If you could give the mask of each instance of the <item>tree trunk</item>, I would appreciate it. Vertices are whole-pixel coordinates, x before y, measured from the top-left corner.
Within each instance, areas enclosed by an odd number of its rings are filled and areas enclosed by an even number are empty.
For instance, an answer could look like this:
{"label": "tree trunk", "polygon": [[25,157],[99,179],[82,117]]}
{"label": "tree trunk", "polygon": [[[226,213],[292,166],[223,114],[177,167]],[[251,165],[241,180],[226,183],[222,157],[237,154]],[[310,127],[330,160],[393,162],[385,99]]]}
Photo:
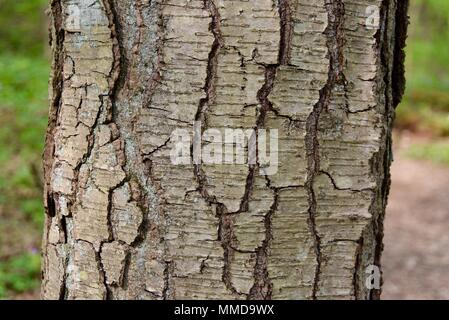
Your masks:
{"label": "tree trunk", "polygon": [[[51,42],[54,54],[50,115],[44,162],[46,183],[45,200],[47,214],[45,227],[42,294],[45,299],[377,299],[381,290],[370,285],[367,271],[380,264],[384,213],[388,194],[392,119],[403,90],[403,66],[407,2],[402,0],[118,0],[52,0],[51,7],[53,20]],[[173,132],[182,129],[196,132],[195,137],[212,127],[222,133],[226,128],[255,129],[258,147],[262,130],[277,130],[278,170],[268,173],[261,161],[258,149],[256,163],[208,163],[195,161],[195,142],[188,146],[192,162],[180,164],[173,163]],[[192,130],[194,121],[202,126],[200,130]]]}

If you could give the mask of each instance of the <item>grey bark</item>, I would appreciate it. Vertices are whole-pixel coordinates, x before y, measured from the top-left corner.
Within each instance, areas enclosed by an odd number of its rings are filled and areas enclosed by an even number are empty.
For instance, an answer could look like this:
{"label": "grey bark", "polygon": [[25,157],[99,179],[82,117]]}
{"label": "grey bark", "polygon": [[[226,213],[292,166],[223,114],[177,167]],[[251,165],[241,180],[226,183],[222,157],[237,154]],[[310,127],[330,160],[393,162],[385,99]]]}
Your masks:
{"label": "grey bark", "polygon": [[[404,87],[403,63],[407,18],[407,0],[247,0],[52,0],[51,5],[53,62],[50,114],[44,158],[46,219],[44,241],[42,297],[46,299],[379,299],[381,290],[366,287],[366,268],[372,265],[380,266],[384,215],[388,195],[392,121]],[[203,128],[279,129],[279,172],[274,175],[260,175],[258,166],[193,164],[180,166],[170,163],[171,133],[178,128],[191,129],[193,121],[201,121]],[[371,5],[378,7],[380,20],[378,26],[367,25],[367,7]]]}

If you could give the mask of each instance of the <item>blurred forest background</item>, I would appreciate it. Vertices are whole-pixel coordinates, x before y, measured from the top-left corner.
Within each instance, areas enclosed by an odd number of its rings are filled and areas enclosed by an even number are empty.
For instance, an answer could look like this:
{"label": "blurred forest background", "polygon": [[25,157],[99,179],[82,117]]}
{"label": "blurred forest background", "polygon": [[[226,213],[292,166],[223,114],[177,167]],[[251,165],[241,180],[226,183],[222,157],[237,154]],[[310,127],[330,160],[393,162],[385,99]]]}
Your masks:
{"label": "blurred forest background", "polygon": [[[393,170],[393,187],[386,227],[386,250],[383,261],[385,270],[385,298],[449,298],[448,253],[449,237],[444,235],[449,229],[449,204],[446,196],[449,180],[449,0],[411,0],[411,24],[408,42],[406,67],[408,80],[406,96],[397,113],[395,140],[396,160]],[[45,14],[49,0],[0,0],[0,275],[0,299],[28,299],[39,297],[41,231],[43,222],[41,158],[47,121],[47,86],[50,69],[50,53],[48,47],[48,18]],[[412,199],[419,202],[414,207]]]}

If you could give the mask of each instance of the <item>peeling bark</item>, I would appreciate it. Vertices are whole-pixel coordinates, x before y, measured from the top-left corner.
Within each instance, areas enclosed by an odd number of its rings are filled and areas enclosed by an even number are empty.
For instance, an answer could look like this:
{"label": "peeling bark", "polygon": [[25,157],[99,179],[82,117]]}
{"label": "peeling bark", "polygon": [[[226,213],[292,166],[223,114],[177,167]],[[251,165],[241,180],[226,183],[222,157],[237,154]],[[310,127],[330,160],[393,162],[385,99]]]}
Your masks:
{"label": "peeling bark", "polygon": [[[52,22],[51,43],[54,55],[49,123],[44,154],[46,222],[45,226],[42,297],[49,299],[379,299],[380,291],[365,287],[366,267],[380,264],[384,212],[388,195],[392,118],[404,88],[403,65],[407,18],[407,2],[397,0],[316,0],[188,0],[53,0],[51,4]],[[223,132],[228,128],[279,130],[279,166],[277,174],[265,173],[258,154],[256,164],[219,164],[197,163],[176,166],[169,159],[174,143],[170,136],[175,129],[191,130],[194,120],[202,124],[201,134],[211,127]],[[380,10],[379,28],[366,27],[366,8],[375,4]],[[194,144],[190,156],[194,160]]]}

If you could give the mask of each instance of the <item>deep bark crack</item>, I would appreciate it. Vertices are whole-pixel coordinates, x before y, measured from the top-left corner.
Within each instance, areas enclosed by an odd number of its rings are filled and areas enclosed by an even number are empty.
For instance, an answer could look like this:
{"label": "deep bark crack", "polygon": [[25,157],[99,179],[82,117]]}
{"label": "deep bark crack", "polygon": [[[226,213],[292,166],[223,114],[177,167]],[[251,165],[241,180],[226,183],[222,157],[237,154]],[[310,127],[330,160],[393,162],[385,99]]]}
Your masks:
{"label": "deep bark crack", "polygon": [[314,280],[312,290],[312,299],[316,299],[319,288],[320,275],[322,262],[321,243],[321,239],[317,229],[316,217],[317,213],[317,201],[314,186],[315,179],[320,173],[320,146],[318,134],[319,130],[319,122],[321,114],[326,111],[332,96],[332,92],[337,84],[345,81],[342,71],[343,61],[343,53],[342,49],[343,43],[343,21],[345,12],[342,0],[333,0],[326,4],[328,15],[328,25],[324,33],[327,38],[327,43],[329,59],[329,65],[328,78],[326,84],[320,91],[319,101],[314,106],[312,111],[307,120],[305,141],[307,160],[307,174],[306,187],[308,195],[309,207],[308,212],[309,216],[308,221],[309,227],[313,237],[316,257],[316,266]]}
{"label": "deep bark crack", "polygon": [[[234,235],[232,227],[232,222],[233,218],[228,212],[226,206],[222,203],[218,202],[215,196],[209,194],[206,186],[207,182],[207,178],[200,164],[194,162],[194,175],[198,184],[198,191],[206,202],[210,205],[216,205],[216,215],[219,220],[218,239],[221,243],[223,250],[223,258],[224,262],[222,276],[222,280],[228,290],[236,295],[242,295],[233,287],[230,275],[230,269],[233,257],[232,245],[234,241]],[[212,20],[210,24],[210,30],[214,36],[214,40],[209,54],[207,68],[207,74],[204,87],[205,97],[200,100],[197,112],[195,116],[195,120],[201,122],[203,130],[205,126],[207,109],[211,103],[215,98],[215,82],[217,74],[218,64],[218,58],[220,51],[224,46],[224,40],[220,30],[220,15],[218,9],[213,0],[204,0],[204,9],[208,10]],[[194,157],[193,153],[194,148],[192,143],[191,150],[191,155],[193,161]],[[194,137],[195,141],[198,137]]]}
{"label": "deep bark crack", "polygon": [[[280,25],[280,38],[279,45],[278,64],[265,65],[265,80],[263,85],[257,94],[257,98],[261,107],[259,115],[256,122],[256,133],[265,126],[266,119],[268,112],[272,112],[277,116],[282,116],[273,107],[269,97],[274,87],[277,72],[279,67],[284,65],[288,65],[290,60],[291,43],[293,32],[291,9],[287,0],[279,0],[278,4]],[[254,284],[247,299],[260,299],[267,300],[271,299],[273,287],[268,270],[268,265],[269,249],[273,235],[272,234],[272,218],[278,207],[279,195],[279,189],[272,187],[268,176],[264,176],[267,182],[267,187],[271,189],[274,195],[273,200],[273,204],[264,218],[265,234],[265,238],[260,247],[256,249],[256,263],[254,269]],[[243,200],[241,209],[248,210],[249,200],[254,183],[256,172],[260,167],[259,160],[257,158],[257,165],[250,168],[247,181],[245,196]],[[259,139],[257,135],[257,144]]]}
{"label": "deep bark crack", "polygon": [[[372,168],[380,177],[380,187],[378,191],[377,198],[381,200],[378,206],[377,215],[373,215],[373,230],[375,241],[374,264],[380,267],[383,248],[383,239],[384,231],[383,222],[391,183],[390,168],[392,160],[392,135],[391,130],[394,117],[394,111],[401,99],[404,92],[405,83],[404,72],[404,49],[407,34],[408,22],[408,13],[409,0],[396,1],[395,6],[388,0],[383,0],[380,10],[380,15],[382,23],[376,37],[380,58],[381,71],[383,75],[384,89],[383,95],[385,99],[385,119],[386,123],[383,134],[385,137],[385,146],[377,155],[377,161],[373,161]],[[373,300],[379,300],[381,295],[381,290],[370,290],[368,297]],[[390,50],[391,38],[393,41],[393,55]],[[396,12],[391,12],[392,7]],[[375,208],[373,203],[372,207]]]}
{"label": "deep bark crack", "polygon": [[273,238],[272,231],[272,222],[273,216],[278,209],[279,201],[279,188],[275,188],[271,186],[271,182],[267,176],[265,176],[267,183],[267,187],[273,191],[274,196],[272,205],[264,218],[265,234],[265,238],[260,247],[256,249],[256,263],[254,269],[254,284],[250,291],[249,300],[271,300],[272,298],[273,284],[270,278],[268,270],[269,249]]}
{"label": "deep bark crack", "polygon": [[[51,178],[52,170],[55,160],[55,131],[62,102],[62,94],[64,83],[63,69],[65,56],[64,49],[65,32],[63,22],[62,4],[60,0],[52,0],[50,4],[50,9],[53,25],[50,34],[50,45],[53,51],[52,74],[52,84],[51,82],[52,94],[48,124],[45,141],[45,147],[43,155],[43,167],[45,184],[44,185],[44,204],[46,215],[44,243],[48,245],[49,241],[50,228],[52,223],[52,219],[59,219],[56,204],[57,195],[51,189]],[[59,290],[59,299],[65,299],[67,292],[66,277],[67,259],[63,260],[63,278]],[[42,275],[49,272],[47,271],[48,263],[47,249],[45,245],[43,254],[45,258],[42,265]],[[63,238],[67,238],[66,233]]]}
{"label": "deep bark crack", "polygon": [[289,0],[279,0],[278,4],[279,8],[280,22],[280,30],[281,34],[279,52],[279,65],[288,65],[290,62],[291,49],[291,45],[293,34],[293,27],[292,14],[290,5]]}

